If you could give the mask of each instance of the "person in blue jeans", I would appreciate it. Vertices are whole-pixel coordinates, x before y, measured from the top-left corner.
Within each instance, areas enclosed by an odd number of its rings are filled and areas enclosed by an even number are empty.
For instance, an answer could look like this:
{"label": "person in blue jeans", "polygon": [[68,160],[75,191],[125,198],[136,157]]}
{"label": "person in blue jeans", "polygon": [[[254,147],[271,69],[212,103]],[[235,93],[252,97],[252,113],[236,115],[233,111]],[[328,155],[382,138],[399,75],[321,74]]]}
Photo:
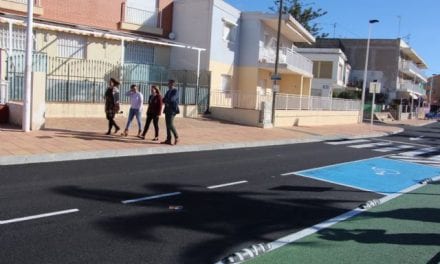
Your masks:
{"label": "person in blue jeans", "polygon": [[174,137],[174,144],[177,145],[179,141],[178,133],[174,125],[174,119],[176,115],[180,113],[179,104],[179,95],[178,90],[174,87],[175,81],[170,79],[168,82],[168,90],[163,98],[163,102],[165,106],[164,109],[165,119],[166,123],[167,137],[165,141],[161,142],[163,144],[167,144],[172,145],[172,134]]}
{"label": "person in blue jeans", "polygon": [[142,93],[140,93],[137,86],[133,84],[132,86],[131,84],[130,90],[125,94],[130,97],[130,102],[131,106],[130,107],[129,114],[126,126],[124,131],[121,136],[127,136],[128,134],[128,130],[134,117],[136,117],[137,122],[138,126],[138,132],[137,136],[140,136],[142,129],[141,118],[143,102],[143,97]]}

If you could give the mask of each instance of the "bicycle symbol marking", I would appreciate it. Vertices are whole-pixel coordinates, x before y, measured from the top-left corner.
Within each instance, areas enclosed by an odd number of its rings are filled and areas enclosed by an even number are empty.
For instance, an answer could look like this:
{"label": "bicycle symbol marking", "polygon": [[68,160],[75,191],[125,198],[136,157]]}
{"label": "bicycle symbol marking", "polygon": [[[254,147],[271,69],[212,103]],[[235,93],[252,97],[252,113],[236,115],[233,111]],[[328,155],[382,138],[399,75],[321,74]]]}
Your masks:
{"label": "bicycle symbol marking", "polygon": [[400,172],[396,170],[383,168],[377,167],[372,167],[373,172],[377,175],[381,176],[390,175],[399,175],[400,173]]}

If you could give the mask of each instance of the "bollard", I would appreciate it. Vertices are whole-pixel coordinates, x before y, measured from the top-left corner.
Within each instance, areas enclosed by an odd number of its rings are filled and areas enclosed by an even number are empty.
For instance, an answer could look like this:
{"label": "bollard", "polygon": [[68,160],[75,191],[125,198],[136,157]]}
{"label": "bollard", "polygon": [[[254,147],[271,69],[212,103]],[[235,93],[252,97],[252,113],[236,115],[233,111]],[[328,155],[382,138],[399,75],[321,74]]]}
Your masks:
{"label": "bollard", "polygon": [[269,251],[271,247],[269,244],[261,243],[259,244],[252,245],[239,251],[232,254],[218,262],[216,263],[221,264],[233,264],[240,263],[260,255]]}

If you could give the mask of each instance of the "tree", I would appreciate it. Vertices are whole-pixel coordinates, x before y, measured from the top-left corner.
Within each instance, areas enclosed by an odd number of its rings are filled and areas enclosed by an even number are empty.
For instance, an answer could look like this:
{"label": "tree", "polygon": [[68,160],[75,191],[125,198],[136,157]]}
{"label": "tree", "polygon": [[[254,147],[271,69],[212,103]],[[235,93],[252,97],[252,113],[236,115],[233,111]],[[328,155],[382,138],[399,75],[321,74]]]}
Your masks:
{"label": "tree", "polygon": [[[326,33],[321,33],[322,28],[316,23],[311,22],[315,19],[327,14],[327,11],[323,11],[321,8],[315,9],[311,6],[315,3],[305,3],[301,0],[283,0],[283,12],[291,15],[306,29],[315,37],[321,38],[325,38],[330,34]],[[279,4],[280,0],[274,0],[275,6],[270,9],[273,11],[278,11]]]}

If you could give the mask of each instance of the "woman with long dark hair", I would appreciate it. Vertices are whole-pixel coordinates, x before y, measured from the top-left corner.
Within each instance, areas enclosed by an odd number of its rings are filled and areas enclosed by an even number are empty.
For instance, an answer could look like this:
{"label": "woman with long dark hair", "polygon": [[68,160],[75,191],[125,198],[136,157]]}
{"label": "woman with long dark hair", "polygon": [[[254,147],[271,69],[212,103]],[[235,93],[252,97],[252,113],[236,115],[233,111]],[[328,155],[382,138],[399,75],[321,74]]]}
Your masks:
{"label": "woman with long dark hair", "polygon": [[115,127],[115,129],[114,133],[117,133],[120,129],[120,128],[116,123],[114,119],[116,114],[118,113],[120,109],[119,100],[119,88],[118,90],[119,83],[116,79],[112,78],[111,78],[109,83],[109,87],[107,89],[105,93],[105,107],[106,117],[108,121],[108,132],[105,134],[110,136],[112,128]]}
{"label": "woman with long dark hair", "polygon": [[152,86],[151,87],[151,93],[148,100],[148,105],[146,122],[142,134],[142,135],[138,137],[145,140],[145,136],[148,131],[151,121],[153,121],[153,123],[155,131],[155,136],[153,140],[153,141],[157,141],[158,140],[159,132],[159,127],[158,123],[160,114],[161,116],[162,106],[162,97],[160,93],[160,90],[154,85]]}

